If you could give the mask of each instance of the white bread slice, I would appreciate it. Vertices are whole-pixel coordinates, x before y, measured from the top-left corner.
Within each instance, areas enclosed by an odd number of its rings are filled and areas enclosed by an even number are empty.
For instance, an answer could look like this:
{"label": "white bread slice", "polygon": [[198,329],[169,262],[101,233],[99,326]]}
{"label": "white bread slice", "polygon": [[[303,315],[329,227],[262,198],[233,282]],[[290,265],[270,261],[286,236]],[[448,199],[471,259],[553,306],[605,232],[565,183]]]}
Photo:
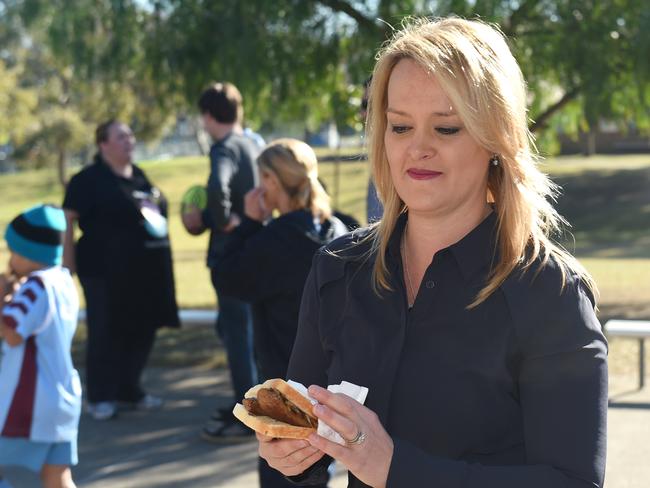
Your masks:
{"label": "white bread slice", "polygon": [[238,403],[233,410],[233,415],[248,427],[261,434],[275,438],[301,439],[305,439],[317,429],[304,427],[294,426],[271,418],[267,416],[256,416],[249,414],[243,405]]}

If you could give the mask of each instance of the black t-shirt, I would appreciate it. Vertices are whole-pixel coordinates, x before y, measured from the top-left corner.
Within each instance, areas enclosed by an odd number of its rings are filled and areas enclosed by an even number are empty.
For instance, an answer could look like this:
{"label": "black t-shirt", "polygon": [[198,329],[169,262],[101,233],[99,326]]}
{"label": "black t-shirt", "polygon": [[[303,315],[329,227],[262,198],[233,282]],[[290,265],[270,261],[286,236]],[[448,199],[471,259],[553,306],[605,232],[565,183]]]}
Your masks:
{"label": "black t-shirt", "polygon": [[256,160],[259,150],[252,140],[240,134],[232,133],[212,145],[210,152],[210,173],[207,186],[208,194],[208,205],[203,214],[204,224],[212,229],[208,251],[208,266],[213,268],[228,239],[228,234],[223,233],[221,229],[227,225],[232,213],[237,214],[240,218],[244,216],[244,195],[258,184],[258,170]]}
{"label": "black t-shirt", "polygon": [[138,317],[153,326],[178,325],[170,244],[166,229],[167,203],[161,192],[151,184],[142,170],[134,164],[132,177],[126,178],[116,175],[98,155],[93,163],[78,173],[69,181],[62,207],[78,212],[78,221],[82,234],[76,245],[76,265],[80,278],[102,278],[107,284],[112,313],[121,316]]}

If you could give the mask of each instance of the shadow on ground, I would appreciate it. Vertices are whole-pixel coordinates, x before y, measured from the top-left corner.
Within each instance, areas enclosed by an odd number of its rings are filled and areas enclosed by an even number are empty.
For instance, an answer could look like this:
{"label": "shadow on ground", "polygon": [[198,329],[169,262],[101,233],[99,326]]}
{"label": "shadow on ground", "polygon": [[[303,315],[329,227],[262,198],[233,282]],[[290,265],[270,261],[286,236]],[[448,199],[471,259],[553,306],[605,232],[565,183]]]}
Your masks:
{"label": "shadow on ground", "polygon": [[[226,356],[212,326],[191,326],[180,329],[162,329],[158,331],[155,344],[149,362],[149,366],[160,367],[200,366],[207,368],[217,368],[226,366]],[[74,362],[77,368],[81,368],[85,365],[86,342],[86,335],[85,324],[80,324],[73,344],[72,353]]]}
{"label": "shadow on ground", "polygon": [[[227,369],[187,368],[153,368],[146,373],[145,386],[151,393],[164,396],[166,403],[162,410],[153,412],[130,412],[121,414],[116,420],[97,422],[83,414],[80,425],[79,450],[80,464],[72,470],[78,488],[211,488],[218,487],[241,488],[258,488],[257,467],[257,444],[252,436],[248,442],[218,445],[205,442],[199,436],[200,430],[216,406],[225,406],[232,396]],[[6,471],[7,478],[18,488],[39,487],[38,476],[25,470],[11,468]],[[331,488],[342,488],[345,484],[345,473],[340,470]]]}
{"label": "shadow on ground", "polygon": [[[563,191],[557,203],[557,209],[571,224],[576,241],[575,251],[582,256],[606,253],[611,256],[611,249],[616,248],[615,257],[644,258],[650,257],[650,173],[650,167],[641,169],[610,171],[586,171],[579,173],[554,177],[554,181],[562,187]],[[574,249],[572,239],[567,235],[567,248]]]}

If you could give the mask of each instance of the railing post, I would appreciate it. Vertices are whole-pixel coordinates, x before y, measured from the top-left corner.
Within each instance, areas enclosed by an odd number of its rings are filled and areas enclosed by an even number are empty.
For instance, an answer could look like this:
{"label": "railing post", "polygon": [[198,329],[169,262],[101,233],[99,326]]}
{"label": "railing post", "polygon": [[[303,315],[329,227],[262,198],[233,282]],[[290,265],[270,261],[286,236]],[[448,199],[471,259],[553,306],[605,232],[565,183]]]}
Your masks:
{"label": "railing post", "polygon": [[639,389],[643,389],[645,382],[645,347],[644,338],[640,338],[639,341]]}

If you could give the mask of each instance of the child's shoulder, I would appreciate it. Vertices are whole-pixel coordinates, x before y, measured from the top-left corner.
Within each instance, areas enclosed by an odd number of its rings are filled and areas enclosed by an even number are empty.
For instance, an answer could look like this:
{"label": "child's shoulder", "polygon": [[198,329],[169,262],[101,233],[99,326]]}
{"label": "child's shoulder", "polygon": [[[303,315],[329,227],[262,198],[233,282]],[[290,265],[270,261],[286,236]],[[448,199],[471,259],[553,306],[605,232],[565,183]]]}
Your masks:
{"label": "child's shoulder", "polygon": [[75,289],[74,281],[69,270],[61,265],[58,265],[37,271],[34,273],[34,278],[41,281],[46,288],[52,288],[56,291],[66,291],[71,288]]}
{"label": "child's shoulder", "polygon": [[72,324],[76,327],[76,322],[79,306],[79,301],[74,283],[68,270],[59,266],[34,271],[28,275],[10,303],[5,307],[5,311],[12,316],[17,328],[21,327],[25,334],[37,334],[49,324],[49,318],[57,317],[56,322],[68,326]]}
{"label": "child's shoulder", "polygon": [[17,291],[15,296],[18,296],[26,294],[31,297],[32,302],[36,297],[35,295],[41,294],[46,292],[46,288],[45,283],[42,276],[37,272],[32,272],[24,278]]}
{"label": "child's shoulder", "polygon": [[68,270],[60,266],[55,266],[34,271],[27,275],[24,281],[18,291],[19,294],[23,289],[30,290],[34,293],[41,293],[45,294],[52,293],[65,293],[74,288],[74,283]]}
{"label": "child's shoulder", "polygon": [[30,273],[23,281],[10,299],[4,306],[2,310],[2,316],[5,323],[11,328],[15,330],[22,330],[30,324],[41,319],[47,311],[47,294],[44,282],[38,273]]}

